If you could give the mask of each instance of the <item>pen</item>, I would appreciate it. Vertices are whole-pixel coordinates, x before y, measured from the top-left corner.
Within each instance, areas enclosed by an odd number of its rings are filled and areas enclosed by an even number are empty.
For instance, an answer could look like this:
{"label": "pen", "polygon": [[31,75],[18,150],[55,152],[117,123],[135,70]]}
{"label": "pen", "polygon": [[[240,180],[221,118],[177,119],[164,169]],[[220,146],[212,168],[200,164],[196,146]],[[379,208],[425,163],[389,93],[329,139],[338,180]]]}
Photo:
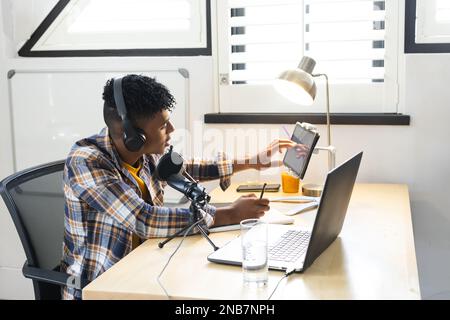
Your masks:
{"label": "pen", "polygon": [[284,131],[289,139],[291,138],[291,134],[290,136],[289,132],[285,126],[283,125],[282,127]]}
{"label": "pen", "polygon": [[263,196],[267,183],[264,183],[260,196],[259,200],[260,199],[261,200]]}

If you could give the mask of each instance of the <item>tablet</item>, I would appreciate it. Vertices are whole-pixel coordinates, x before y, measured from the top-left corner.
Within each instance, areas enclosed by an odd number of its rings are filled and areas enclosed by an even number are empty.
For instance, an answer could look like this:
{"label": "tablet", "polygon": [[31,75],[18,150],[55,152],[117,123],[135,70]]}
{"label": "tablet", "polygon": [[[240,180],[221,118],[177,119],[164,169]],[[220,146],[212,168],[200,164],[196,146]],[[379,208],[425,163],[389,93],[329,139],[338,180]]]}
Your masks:
{"label": "tablet", "polygon": [[295,148],[288,149],[283,160],[283,164],[290,169],[301,179],[303,179],[313,151],[318,140],[320,136],[316,131],[310,130],[305,128],[301,123],[297,122],[293,133],[291,139],[293,141],[300,144],[303,144],[309,147],[309,152],[305,155],[297,159],[297,152]]}

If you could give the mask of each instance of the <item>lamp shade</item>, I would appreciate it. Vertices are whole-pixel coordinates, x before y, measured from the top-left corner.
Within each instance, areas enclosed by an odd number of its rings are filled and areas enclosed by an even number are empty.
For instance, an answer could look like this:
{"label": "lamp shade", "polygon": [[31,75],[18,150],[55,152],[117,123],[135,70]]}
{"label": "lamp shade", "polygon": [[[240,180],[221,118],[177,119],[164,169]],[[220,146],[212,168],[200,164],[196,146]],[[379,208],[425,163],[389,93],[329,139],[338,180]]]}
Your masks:
{"label": "lamp shade", "polygon": [[312,75],[312,72],[315,65],[315,61],[308,57],[303,57],[299,65],[296,69],[288,70],[281,73],[275,81],[274,86],[279,93],[294,103],[305,105],[311,105],[315,99],[316,93],[316,85]]}

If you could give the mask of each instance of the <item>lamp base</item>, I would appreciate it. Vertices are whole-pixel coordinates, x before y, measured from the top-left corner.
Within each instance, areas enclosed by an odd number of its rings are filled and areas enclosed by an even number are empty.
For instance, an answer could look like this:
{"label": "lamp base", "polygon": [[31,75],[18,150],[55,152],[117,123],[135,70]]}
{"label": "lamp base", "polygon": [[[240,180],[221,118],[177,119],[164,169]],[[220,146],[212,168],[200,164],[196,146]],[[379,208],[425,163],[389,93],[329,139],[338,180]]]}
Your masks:
{"label": "lamp base", "polygon": [[323,190],[323,186],[322,185],[312,184],[307,184],[302,186],[302,193],[304,196],[319,197],[321,196]]}

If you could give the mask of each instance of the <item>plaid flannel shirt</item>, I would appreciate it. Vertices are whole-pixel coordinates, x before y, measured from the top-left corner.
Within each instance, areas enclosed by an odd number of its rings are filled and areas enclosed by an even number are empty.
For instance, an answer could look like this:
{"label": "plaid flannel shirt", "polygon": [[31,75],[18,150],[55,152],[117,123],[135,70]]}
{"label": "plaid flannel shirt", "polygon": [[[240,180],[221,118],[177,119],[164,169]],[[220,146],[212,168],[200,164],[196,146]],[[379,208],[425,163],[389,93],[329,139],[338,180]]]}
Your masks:
{"label": "plaid flannel shirt", "polygon": [[[70,275],[79,276],[91,281],[107,270],[131,251],[133,233],[144,239],[155,237],[166,237],[175,233],[192,222],[192,216],[187,208],[171,208],[163,207],[163,199],[165,183],[157,180],[154,174],[155,167],[161,155],[144,155],[142,168],[138,176],[146,183],[151,199],[145,201],[136,182],[126,168],[122,166],[119,156],[113,145],[107,127],[98,134],[76,142],[67,158],[64,173],[65,217],[65,228],[61,269]],[[225,190],[229,185],[232,172],[232,162],[225,159],[225,155],[220,152],[216,160],[210,161],[191,160],[185,165],[187,172],[200,181],[220,178],[220,187]],[[68,287],[63,287],[63,299],[81,299],[81,291]],[[215,208],[207,205],[205,221],[207,226],[213,225]]]}

